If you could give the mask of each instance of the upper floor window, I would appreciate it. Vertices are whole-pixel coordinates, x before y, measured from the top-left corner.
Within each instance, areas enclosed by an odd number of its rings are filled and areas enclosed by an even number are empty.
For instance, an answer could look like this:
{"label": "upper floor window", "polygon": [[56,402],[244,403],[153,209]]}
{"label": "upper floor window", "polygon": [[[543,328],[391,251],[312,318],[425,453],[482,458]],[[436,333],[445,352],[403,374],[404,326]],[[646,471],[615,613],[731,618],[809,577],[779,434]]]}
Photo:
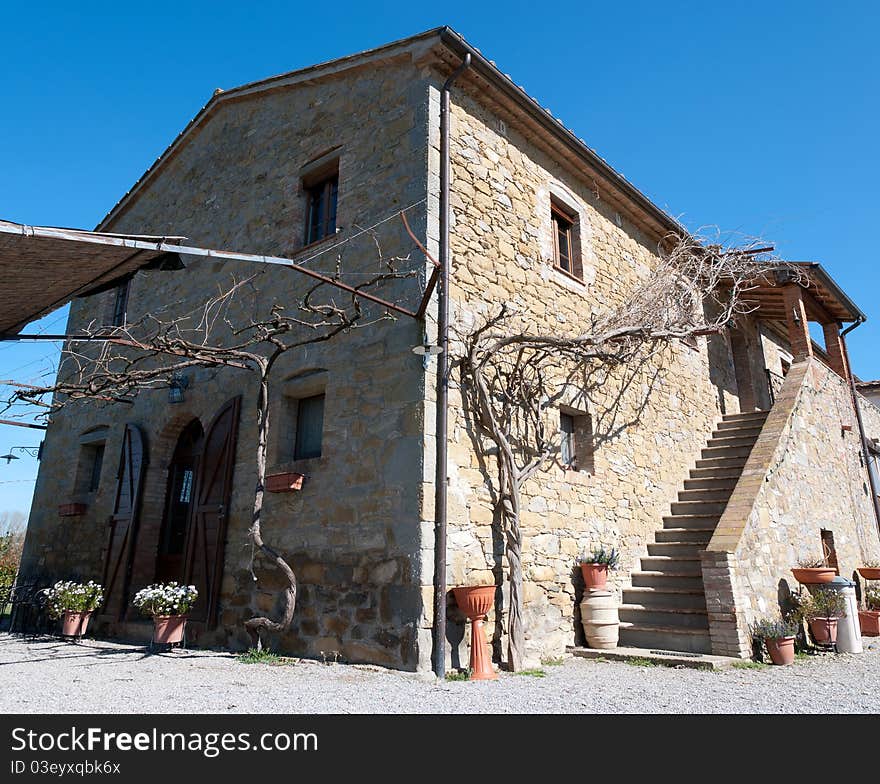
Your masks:
{"label": "upper floor window", "polygon": [[114,290],[114,300],[110,326],[124,326],[126,322],[127,307],[131,280],[127,279]]}
{"label": "upper floor window", "polygon": [[80,452],[75,475],[75,489],[77,493],[92,493],[99,490],[104,460],[107,431],[107,427],[98,427],[92,429],[80,436]]}
{"label": "upper floor window", "polygon": [[333,174],[317,182],[306,186],[307,206],[306,221],[306,229],[304,241],[306,245],[310,244],[336,233],[336,225],[338,186],[338,169]]}
{"label": "upper floor window", "polygon": [[580,257],[580,242],[578,217],[576,213],[565,208],[554,199],[551,203],[551,220],[553,239],[554,265],[569,275],[580,279],[582,275],[582,267]]}
{"label": "upper floor window", "polygon": [[320,457],[322,452],[322,443],[325,394],[320,394],[298,399],[297,404],[296,415],[294,456],[295,460]]}
{"label": "upper floor window", "polygon": [[595,445],[592,418],[588,412],[560,411],[559,429],[560,433],[560,449],[559,458],[561,466],[568,470],[590,473],[595,474]]}

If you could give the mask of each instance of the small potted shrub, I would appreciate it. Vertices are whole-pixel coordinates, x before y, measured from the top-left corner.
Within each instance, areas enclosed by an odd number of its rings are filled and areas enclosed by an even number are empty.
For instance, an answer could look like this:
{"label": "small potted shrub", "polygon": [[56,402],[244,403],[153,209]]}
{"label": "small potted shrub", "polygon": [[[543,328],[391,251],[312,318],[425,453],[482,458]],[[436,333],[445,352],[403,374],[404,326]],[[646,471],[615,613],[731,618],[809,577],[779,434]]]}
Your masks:
{"label": "small potted shrub", "polygon": [[199,595],[194,585],[187,586],[172,582],[161,584],[153,584],[137,592],[132,603],[143,615],[153,617],[154,629],[153,641],[159,643],[177,643],[182,641],[188,613]]}
{"label": "small potted shrub", "polygon": [[865,609],[859,612],[860,629],[863,636],[880,636],[880,588],[876,587],[872,587],[865,590],[864,601]]}
{"label": "small potted shrub", "polygon": [[834,568],[827,566],[823,558],[808,558],[799,562],[796,568],[792,568],[792,572],[796,580],[801,583],[810,585],[830,583],[836,577],[836,571]]}
{"label": "small potted shrub", "polygon": [[580,556],[577,561],[581,569],[586,590],[595,589],[601,590],[606,588],[608,571],[619,568],[619,552],[614,548],[606,549],[601,546],[593,549],[589,554],[585,553]]}
{"label": "small potted shrub", "polygon": [[81,637],[85,634],[91,614],[104,603],[103,586],[92,581],[81,583],[70,581],[57,581],[55,585],[45,590],[46,606],[51,617],[62,620],[62,635],[68,637]]}
{"label": "small potted shrub", "polygon": [[869,561],[862,567],[858,568],[858,573],[866,580],[880,580],[880,562],[874,561]]}
{"label": "small potted shrub", "polygon": [[812,634],[816,642],[820,644],[835,644],[837,637],[837,620],[846,614],[846,603],[843,594],[829,589],[818,589],[802,603],[802,609],[803,617],[807,620]]}
{"label": "small potted shrub", "polygon": [[795,620],[780,619],[761,619],[751,626],[750,631],[753,639],[762,643],[766,648],[773,665],[788,665],[793,663],[795,658],[794,642],[798,631],[798,624]]}

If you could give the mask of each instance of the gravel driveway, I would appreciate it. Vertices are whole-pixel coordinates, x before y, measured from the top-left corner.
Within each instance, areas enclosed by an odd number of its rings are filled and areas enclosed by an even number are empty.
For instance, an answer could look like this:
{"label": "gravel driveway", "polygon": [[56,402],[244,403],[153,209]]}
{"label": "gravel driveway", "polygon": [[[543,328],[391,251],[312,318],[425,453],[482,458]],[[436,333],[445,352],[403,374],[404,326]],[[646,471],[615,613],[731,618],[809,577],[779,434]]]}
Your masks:
{"label": "gravel driveway", "polygon": [[140,647],[93,640],[73,643],[47,638],[30,641],[0,633],[0,713],[255,713],[741,713],[774,712],[821,713],[878,712],[877,688],[880,683],[880,641],[872,639],[863,655],[821,655],[798,660],[793,666],[703,671],[569,658],[560,665],[544,667],[544,677],[503,674],[494,682],[437,682],[432,676],[402,673],[371,666],[327,664],[304,660],[284,665],[242,664],[232,654],[192,649],[149,655]]}

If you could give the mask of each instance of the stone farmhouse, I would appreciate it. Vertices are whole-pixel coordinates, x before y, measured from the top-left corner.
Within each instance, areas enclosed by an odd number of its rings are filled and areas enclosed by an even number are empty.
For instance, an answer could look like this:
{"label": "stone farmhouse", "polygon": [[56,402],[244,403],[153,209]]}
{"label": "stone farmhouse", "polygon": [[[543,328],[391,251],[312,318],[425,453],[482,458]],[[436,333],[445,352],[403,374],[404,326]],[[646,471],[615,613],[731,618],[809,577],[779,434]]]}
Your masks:
{"label": "stone farmhouse", "polygon": [[[451,321],[462,330],[498,303],[513,300],[545,327],[575,329],[630,285],[650,285],[659,240],[682,228],[450,28],[440,28],[370,51],[224,91],[220,89],[98,226],[99,231],[187,237],[191,245],[278,255],[328,270],[339,243],[381,223],[391,252],[413,249],[394,217],[403,209],[415,236],[435,256],[439,242],[440,90],[468,53],[472,62],[454,84],[451,112]],[[609,418],[618,389],[573,390],[548,415],[558,419],[562,455],[529,481],[524,496],[525,625],[529,658],[557,656],[583,640],[577,609],[583,587],[574,564],[577,554],[600,544],[620,548],[622,568],[611,576],[621,602],[621,645],[750,656],[748,626],[757,616],[776,613],[786,591],[797,589],[790,569],[807,556],[823,556],[846,577],[879,554],[876,482],[866,471],[866,442],[880,438],[880,411],[854,391],[842,332],[865,318],[819,263],[804,262],[804,280],[774,279],[752,293],[754,311],[726,333],[675,344],[649,396]],[[411,352],[436,330],[433,300],[425,324],[407,318],[385,321],[283,358],[274,387],[268,473],[298,472],[307,477],[301,489],[266,497],[264,530],[297,570],[301,585],[294,625],[276,641],[280,651],[296,655],[331,655],[409,670],[430,669],[433,604],[436,363]],[[237,370],[193,369],[174,403],[167,389],[142,391],[133,405],[89,403],[60,409],[47,430],[25,549],[22,573],[44,581],[76,577],[103,581],[110,594],[98,627],[107,635],[141,640],[150,628],[127,607],[133,591],[157,579],[195,581],[202,595],[189,624],[198,645],[245,648],[244,619],[278,610],[279,577],[263,563],[252,578],[247,533],[253,504],[256,382]],[[497,662],[503,655],[506,568],[486,476],[454,377],[449,397],[448,585],[498,584],[497,605],[488,625]],[[189,258],[185,272],[142,271],[120,287],[73,302],[67,335],[96,323],[121,324],[149,311],[185,312],[230,280],[254,273],[246,264]],[[260,272],[261,291],[295,302],[306,282],[277,266]],[[466,625],[450,598],[448,637],[452,665],[466,662]],[[348,270],[376,264],[371,242],[346,244]],[[400,294],[416,304],[432,267],[419,255],[420,279]],[[241,301],[241,317],[260,304],[259,290]],[[656,368],[645,368],[635,383],[644,390]],[[813,342],[808,323],[820,324],[825,341]]]}

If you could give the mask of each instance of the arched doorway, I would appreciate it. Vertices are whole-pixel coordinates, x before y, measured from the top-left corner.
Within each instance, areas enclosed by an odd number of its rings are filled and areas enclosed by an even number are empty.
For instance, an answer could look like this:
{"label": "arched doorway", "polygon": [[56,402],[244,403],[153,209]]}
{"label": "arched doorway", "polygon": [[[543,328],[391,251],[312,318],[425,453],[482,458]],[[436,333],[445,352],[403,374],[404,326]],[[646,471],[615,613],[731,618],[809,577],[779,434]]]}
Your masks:
{"label": "arched doorway", "polygon": [[195,504],[198,473],[204,438],[204,431],[198,419],[194,419],[181,431],[168,471],[166,498],[156,563],[156,581],[183,581],[185,573],[184,558],[188,533]]}

